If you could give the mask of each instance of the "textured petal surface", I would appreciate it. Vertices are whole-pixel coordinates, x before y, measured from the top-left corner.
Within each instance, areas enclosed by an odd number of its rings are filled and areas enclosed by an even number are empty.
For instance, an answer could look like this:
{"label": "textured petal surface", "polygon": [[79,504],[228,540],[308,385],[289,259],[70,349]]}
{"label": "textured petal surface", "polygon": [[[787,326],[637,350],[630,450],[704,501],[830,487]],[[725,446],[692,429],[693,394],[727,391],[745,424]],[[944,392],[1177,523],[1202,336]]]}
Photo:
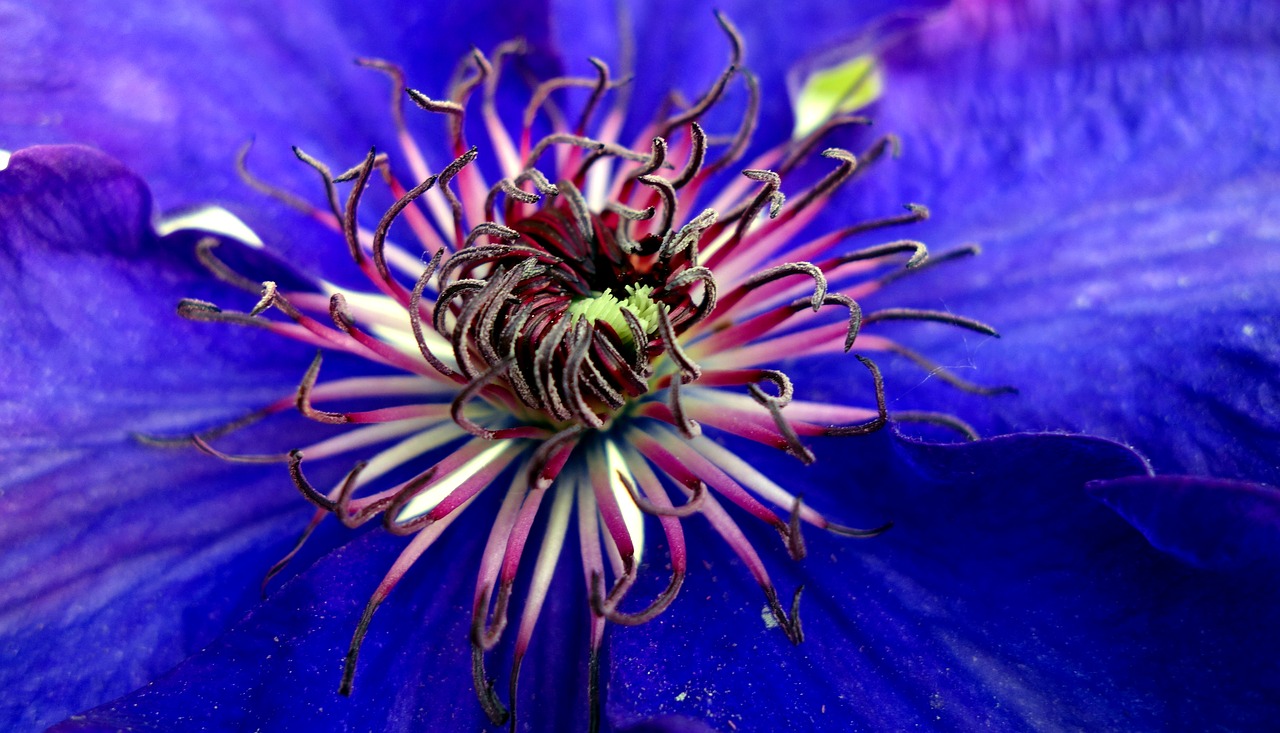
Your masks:
{"label": "textured petal surface", "polygon": [[[857,461],[823,461],[840,447],[830,443],[818,445],[819,462],[803,476],[815,490],[805,495],[821,509],[820,496],[858,513],[849,520],[869,525],[891,518],[896,526],[878,538],[860,542],[809,532],[809,557],[798,564],[784,560],[775,534],[754,532],[783,597],[804,584],[801,608],[807,639],[795,648],[771,625],[758,587],[724,549],[705,542],[696,545],[689,582],[676,605],[648,627],[615,630],[611,712],[617,719],[664,713],[704,716],[717,728],[758,731],[929,729],[948,730],[1164,730],[1171,720],[1186,728],[1259,729],[1280,712],[1266,693],[1280,683],[1274,665],[1280,633],[1258,620],[1275,616],[1277,574],[1234,574],[1196,569],[1151,547],[1141,534],[1088,495],[1083,484],[1091,477],[1142,474],[1143,466],[1117,444],[1063,436],[1015,436],[955,446],[920,445],[879,436],[860,440]],[[1251,552],[1274,549],[1279,529],[1263,512],[1253,512],[1235,523],[1249,526]],[[1204,507],[1182,500],[1159,523],[1174,536],[1197,521]],[[1127,486],[1146,491],[1145,479],[1129,479]],[[1179,542],[1202,544],[1194,535]]]}
{"label": "textured petal surface", "polygon": [[[193,236],[158,238],[150,228],[150,199],[142,182],[115,162],[86,148],[51,147],[19,151],[0,176],[0,331],[6,335],[0,371],[0,544],[7,548],[0,560],[0,685],[8,691],[0,705],[0,728],[23,731],[137,686],[205,644],[248,607],[259,579],[298,525],[299,503],[282,469],[233,468],[192,451],[169,451],[143,446],[131,437],[134,431],[169,433],[215,424],[289,392],[307,362],[305,350],[273,347],[274,359],[263,360],[264,334],[185,322],[177,317],[174,304],[184,295],[227,301],[230,288],[215,284],[193,257]],[[224,246],[225,254],[289,283],[292,276],[257,252]]]}
{"label": "textured petal surface", "polygon": [[974,240],[985,248],[979,259],[901,281],[878,302],[946,310],[992,322],[1003,334],[999,341],[938,329],[891,329],[958,373],[986,384],[1013,384],[1022,393],[995,399],[956,396],[908,369],[890,383],[908,404],[935,409],[947,404],[986,432],[1067,428],[1111,437],[1138,446],[1161,471],[1280,481],[1272,447],[1280,433],[1280,308],[1277,186],[1280,182],[1280,113],[1270,101],[1280,87],[1280,17],[1273,3],[1207,2],[999,2],[958,2],[934,23],[885,52],[886,92],[872,112],[878,128],[902,135],[904,156],[872,174],[864,202],[881,215],[906,202],[926,203],[935,213],[929,225],[911,231],[938,252]]}
{"label": "textured petal surface", "polygon": [[1275,576],[1280,570],[1280,490],[1271,487],[1195,477],[1158,477],[1144,480],[1123,479],[1096,483],[1089,488],[1095,496],[1140,530],[1153,545],[1197,567],[1236,573],[1256,572],[1261,577]]}
{"label": "textured petal surface", "polygon": [[[331,553],[290,582],[214,644],[142,690],[62,723],[56,730],[205,731],[243,730],[284,731],[347,730],[486,730],[490,727],[473,693],[468,640],[476,558],[483,547],[497,491],[472,508],[409,573],[378,610],[362,649],[352,697],[337,695],[343,660],[363,606],[405,542],[381,532],[369,533]],[[520,691],[526,722],[539,730],[576,730],[586,718],[586,664],[585,597],[581,590],[581,571],[575,560],[563,562],[522,672]],[[490,663],[500,697],[507,700],[506,665]],[[502,646],[491,657],[511,656]]]}

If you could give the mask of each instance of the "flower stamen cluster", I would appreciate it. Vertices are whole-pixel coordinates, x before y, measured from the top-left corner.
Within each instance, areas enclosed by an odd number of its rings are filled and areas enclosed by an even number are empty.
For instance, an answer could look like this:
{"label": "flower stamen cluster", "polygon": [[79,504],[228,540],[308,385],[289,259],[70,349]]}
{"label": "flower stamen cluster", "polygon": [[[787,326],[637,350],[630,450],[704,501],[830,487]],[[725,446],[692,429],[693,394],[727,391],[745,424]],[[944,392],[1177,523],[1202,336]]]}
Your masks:
{"label": "flower stamen cluster", "polygon": [[[252,185],[336,230],[373,290],[360,293],[323,283],[323,292],[292,292],[236,274],[215,256],[216,240],[202,241],[198,254],[211,272],[259,297],[244,313],[189,299],[178,310],[190,319],[262,327],[315,346],[319,352],[294,393],[233,424],[184,438],[207,452],[229,459],[284,462],[295,486],[318,509],[302,540],[329,514],[351,528],[379,518],[387,532],[413,537],[365,607],[347,657],[340,691],[350,694],[363,640],[377,609],[409,568],[501,477],[510,477],[479,564],[471,628],[472,668],[479,701],[496,725],[514,716],[516,681],[574,515],[590,605],[593,719],[598,713],[598,657],[607,622],[630,627],[652,619],[675,602],[689,565],[683,523],[699,516],[728,543],[762,587],[772,618],[793,643],[802,641],[798,589],[786,609],[758,554],[722,502],[775,527],[792,559],[804,557],[803,523],[849,537],[871,537],[890,526],[858,531],[836,524],[758,471],[734,450],[702,435],[704,427],[780,449],[809,464],[816,458],[804,440],[814,436],[857,436],[881,429],[889,420],[881,372],[865,354],[856,357],[871,375],[876,406],[864,408],[798,400],[791,380],[770,362],[853,350],[897,353],[927,365],[928,360],[865,327],[898,320],[935,320],[994,336],[985,324],[944,313],[903,308],[864,313],[858,301],[901,276],[931,263],[923,243],[901,240],[850,251],[837,251],[851,237],[923,220],[923,207],[804,240],[804,233],[832,196],[897,145],[887,136],[860,155],[832,147],[819,155],[835,166],[809,188],[784,196],[784,178],[811,157],[832,127],[866,122],[858,117],[836,118],[803,139],[768,150],[743,169],[742,177],[715,188],[749,148],[760,103],[759,85],[745,65],[742,40],[727,19],[717,16],[732,49],[729,63],[702,98],[682,108],[677,100],[630,145],[619,142],[626,105],[616,105],[596,124],[604,99],[621,84],[594,58],[595,78],[559,77],[534,87],[516,136],[498,114],[495,96],[502,68],[524,52],[518,41],[466,59],[443,101],[406,88],[402,71],[384,60],[361,61],[393,80],[392,116],[413,186],[406,186],[389,158],[374,151],[340,175],[301,150],[294,151],[322,180],[327,207],[317,208],[242,171]],[[227,456],[211,441],[290,407],[317,422],[343,426],[335,436],[302,448],[261,456]],[[516,600],[512,597],[541,516],[546,519],[516,628],[509,711],[485,671],[485,656],[504,640]],[[646,549],[646,515],[660,526],[672,572],[666,588],[642,608],[625,610]],[[445,118],[450,159],[434,174],[409,131],[401,102],[406,96],[422,109]],[[383,446],[327,491],[308,481],[301,464]],[[403,374],[319,380],[325,351],[350,353]],[[706,134],[701,121],[728,97],[736,81],[746,94],[741,123],[726,139]],[[380,177],[395,200],[370,230],[361,227],[360,201]],[[572,88],[588,92],[573,124],[552,99]],[[483,147],[468,143],[468,117],[477,105],[487,138]],[[952,417],[911,412],[901,416],[968,429]],[[371,409],[320,409],[373,398],[385,404]],[[392,232],[417,239],[421,255],[395,244]],[[386,475],[405,465],[413,477],[391,484]]]}

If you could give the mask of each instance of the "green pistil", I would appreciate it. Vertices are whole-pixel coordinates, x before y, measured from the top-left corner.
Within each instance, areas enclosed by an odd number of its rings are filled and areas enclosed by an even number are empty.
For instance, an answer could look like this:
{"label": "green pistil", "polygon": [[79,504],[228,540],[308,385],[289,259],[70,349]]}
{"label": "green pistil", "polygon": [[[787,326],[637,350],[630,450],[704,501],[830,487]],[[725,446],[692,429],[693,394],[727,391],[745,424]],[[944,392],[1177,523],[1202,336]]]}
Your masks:
{"label": "green pistil", "polygon": [[591,296],[574,301],[568,308],[568,315],[575,320],[580,317],[587,318],[591,322],[602,321],[608,324],[620,337],[628,345],[632,344],[632,332],[622,314],[623,309],[630,311],[644,328],[647,335],[656,332],[658,321],[657,307],[651,297],[653,290],[651,286],[625,285],[626,298],[620,301],[612,292],[592,292]]}

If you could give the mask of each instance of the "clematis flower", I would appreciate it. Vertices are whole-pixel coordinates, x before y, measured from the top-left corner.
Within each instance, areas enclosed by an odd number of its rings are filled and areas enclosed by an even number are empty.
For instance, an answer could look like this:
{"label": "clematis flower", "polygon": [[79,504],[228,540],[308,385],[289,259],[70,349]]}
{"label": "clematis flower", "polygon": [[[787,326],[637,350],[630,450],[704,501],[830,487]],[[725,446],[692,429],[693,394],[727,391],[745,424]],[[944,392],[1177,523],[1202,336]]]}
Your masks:
{"label": "clematis flower", "polygon": [[[304,517],[280,467],[232,466],[131,443],[129,433],[182,433],[272,402],[314,364],[312,352],[262,334],[173,321],[173,304],[188,297],[187,314],[228,318],[195,302],[235,303],[239,272],[275,283],[268,306],[310,288],[316,276],[347,288],[331,238],[256,198],[241,209],[276,257],[229,241],[212,251],[199,232],[151,233],[145,186],[119,164],[79,149],[19,152],[4,175],[6,273],[6,329],[18,347],[4,380],[11,446],[5,483],[6,575],[5,667],[13,724],[32,727],[126,691],[204,649],[145,689],[64,723],[64,728],[476,728],[483,720],[471,671],[476,566],[499,510],[500,491],[456,519],[445,559],[414,565],[381,607],[362,648],[354,698],[339,698],[336,685],[362,608],[404,546],[382,531],[314,537],[308,546],[339,550],[294,559],[305,568],[214,642],[249,603],[259,573],[285,552]],[[813,502],[828,501],[853,523],[893,518],[896,530],[864,543],[809,533],[807,560],[792,564],[773,529],[742,522],[742,541],[727,545],[687,521],[688,577],[677,601],[645,625],[613,630],[602,647],[589,629],[605,601],[589,555],[560,562],[522,666],[521,724],[569,730],[590,720],[594,649],[599,649],[605,723],[771,730],[825,727],[1162,727],[1170,719],[1252,728],[1273,717],[1275,626],[1256,622],[1275,611],[1276,494],[1263,487],[1207,480],[1142,478],[1148,467],[1129,449],[1097,439],[1026,434],[961,445],[920,445],[885,432],[844,439],[789,436],[768,405],[757,405],[780,446],[819,457],[808,469],[776,450],[729,443],[763,470]],[[978,237],[995,265],[939,268],[892,283],[923,312],[972,301],[987,321],[1004,316],[1036,336],[1008,349],[1007,378],[1023,395],[968,403],[934,395],[917,371],[888,372],[889,409],[955,409],[984,428],[1087,427],[1137,444],[1170,470],[1198,470],[1206,452],[1226,456],[1218,474],[1266,480],[1268,463],[1246,443],[1267,432],[1265,359],[1274,358],[1273,290],[1226,291],[1212,277],[1179,285],[1159,273],[1238,252],[1252,254],[1251,278],[1274,272],[1262,203],[1253,229],[1169,256],[1139,240],[1130,249],[1134,269],[1095,275],[1100,240],[1042,226],[1062,209],[1087,213],[1068,185],[1027,187],[1028,157],[961,157],[1011,149],[997,133],[1022,141],[1069,116],[1018,113],[996,126],[983,116],[985,92],[1030,70],[1018,54],[1052,37],[1072,51],[1043,60],[1070,81],[1102,41],[1141,52],[1154,37],[1174,71],[1228,68],[1202,55],[1215,38],[1256,43],[1245,56],[1266,58],[1266,23],[1233,7],[1191,43],[1183,40],[1192,13],[1170,15],[1167,36],[1151,30],[1164,6],[1109,13],[962,3],[881,51],[885,94],[870,112],[920,136],[929,154],[914,159],[908,135],[903,172],[836,217],[837,226],[935,194],[972,233],[932,219],[924,230],[948,243]],[[1178,440],[1214,450],[1165,449],[1133,426],[1195,414],[1193,399],[1091,413],[1079,397],[1099,382],[1061,355],[1064,343],[1089,343],[1097,355],[1124,354],[1139,343],[1098,329],[1111,318],[1061,317],[1064,304],[1170,317],[1170,286],[1194,291],[1201,315],[1180,320],[1206,334],[1243,314],[1240,337],[1271,339],[1241,352],[1234,375],[1260,380],[1242,404],[1251,431],[1194,422]],[[1253,146],[1230,165],[1168,184],[1190,198],[1134,224],[1130,208],[1102,206],[1122,223],[1176,242],[1192,201],[1237,226],[1238,187],[1266,178],[1267,151]],[[17,144],[59,134],[102,143],[144,171],[159,193],[235,203],[241,194],[212,193],[216,143],[180,174],[146,155],[126,156],[131,129],[77,133],[75,118],[60,128],[16,127]],[[549,35],[543,9],[525,7],[484,24],[459,22],[483,49],[520,34],[530,46],[574,52],[580,23]],[[161,76],[120,64],[103,84],[148,113],[190,109]],[[804,645],[792,647],[793,616],[759,599],[743,544],[760,549],[778,586],[806,586]],[[845,396],[859,373],[848,360],[787,364],[794,383]],[[1167,164],[1160,146],[1115,159],[1138,182]],[[310,109],[332,142],[302,149],[343,151],[351,117]],[[1064,298],[1057,254],[1081,268],[1090,303]],[[762,95],[760,137],[790,134],[784,106]],[[249,35],[244,19],[227,10],[196,44]],[[306,446],[327,439],[301,419],[262,430]],[[709,79],[716,68],[667,58],[637,67]],[[920,328],[896,339],[945,356],[945,334]],[[781,46],[815,44],[847,21],[783,35]],[[299,179],[268,159],[255,175],[292,191]],[[627,595],[655,597],[665,573],[638,573]],[[637,16],[638,38],[672,26],[670,13]],[[759,87],[780,83],[784,60],[766,54]],[[749,48],[782,26],[757,22],[743,25]],[[1097,106],[1110,100],[1087,85],[1066,102]],[[386,133],[385,100],[352,106],[369,114]],[[325,357],[325,373],[360,374],[360,366]],[[130,51],[145,59],[167,51],[152,39]],[[950,360],[993,369],[983,351]],[[1114,219],[1088,219],[1087,233],[1113,231]],[[299,28],[347,15],[293,17]],[[57,93],[39,97],[45,115],[57,113]],[[364,268],[394,291],[372,256]],[[1035,385],[1066,386],[1070,403]],[[651,330],[638,315],[631,346]],[[895,373],[914,401],[894,398]],[[1035,95],[992,95],[1010,106]],[[947,126],[937,110],[974,123]],[[1215,382],[1190,366],[1191,385]],[[649,98],[638,73],[634,104]],[[194,128],[216,127],[217,120],[193,116]],[[408,25],[376,25],[394,36]]]}

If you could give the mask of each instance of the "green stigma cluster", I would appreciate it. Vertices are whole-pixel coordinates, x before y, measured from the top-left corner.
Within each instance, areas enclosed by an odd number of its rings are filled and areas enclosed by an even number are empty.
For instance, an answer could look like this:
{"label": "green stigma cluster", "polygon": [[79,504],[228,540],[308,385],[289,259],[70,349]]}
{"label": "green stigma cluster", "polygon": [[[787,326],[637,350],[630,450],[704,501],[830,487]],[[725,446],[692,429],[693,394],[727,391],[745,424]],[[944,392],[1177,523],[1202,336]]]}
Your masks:
{"label": "green stigma cluster", "polygon": [[593,291],[590,296],[576,300],[570,304],[567,313],[571,319],[586,318],[589,322],[602,321],[608,324],[624,342],[630,345],[633,340],[632,333],[622,314],[623,309],[629,310],[643,326],[647,335],[656,332],[658,321],[657,307],[652,298],[653,287],[646,285],[625,285],[626,298],[621,300],[611,291],[599,292]]}

